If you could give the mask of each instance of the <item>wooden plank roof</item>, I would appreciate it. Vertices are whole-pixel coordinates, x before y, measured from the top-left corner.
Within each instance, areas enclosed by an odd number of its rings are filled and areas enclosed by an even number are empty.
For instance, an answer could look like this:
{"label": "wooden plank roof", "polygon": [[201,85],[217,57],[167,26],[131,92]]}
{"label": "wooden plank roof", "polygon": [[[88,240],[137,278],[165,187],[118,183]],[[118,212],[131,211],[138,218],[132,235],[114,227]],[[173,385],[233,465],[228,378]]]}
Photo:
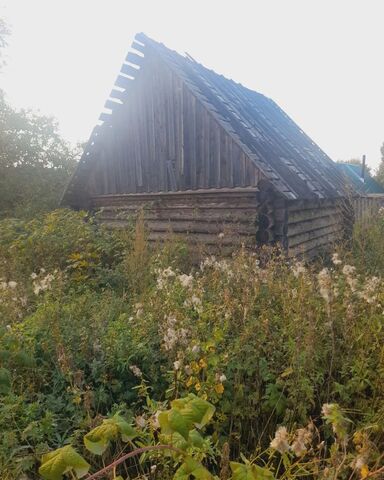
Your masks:
{"label": "wooden plank roof", "polygon": [[123,105],[129,103],[130,86],[136,81],[140,81],[140,69],[145,67],[146,53],[156,54],[181,78],[190,90],[210,112],[270,182],[274,189],[287,199],[331,198],[345,196],[345,183],[342,175],[334,163],[275,102],[264,96],[220,75],[198,63],[188,56],[183,56],[148,37],[142,33],[138,33],[131,47],[139,53],[129,52],[115,82],[117,89],[113,89],[105,105],[109,112],[104,112],[100,115],[99,124],[93,131],[78,167],[64,195],[62,203],[75,203],[68,199],[84,195],[84,180],[92,167],[92,150],[97,143],[98,135],[110,125],[114,115]]}
{"label": "wooden plank roof", "polygon": [[305,198],[322,198],[344,196],[344,181],[334,163],[300,128],[277,104],[267,97],[210,70],[187,56],[183,56],[141,33],[136,35],[135,39],[146,47],[154,49],[168,64],[171,68],[179,74],[194,93],[215,116],[222,125],[239,143],[276,189],[288,199]]}

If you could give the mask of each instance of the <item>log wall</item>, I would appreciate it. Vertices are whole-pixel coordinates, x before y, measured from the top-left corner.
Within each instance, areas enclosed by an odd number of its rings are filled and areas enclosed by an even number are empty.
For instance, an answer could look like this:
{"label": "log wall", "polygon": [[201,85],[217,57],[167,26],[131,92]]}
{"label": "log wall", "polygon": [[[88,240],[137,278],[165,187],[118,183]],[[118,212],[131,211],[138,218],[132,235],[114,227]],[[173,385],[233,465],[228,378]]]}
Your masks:
{"label": "log wall", "polygon": [[350,215],[350,205],[342,199],[326,199],[328,200],[308,201],[302,201],[292,202],[287,204],[287,235],[288,257],[303,256],[307,258],[312,258],[325,249],[329,249],[332,245],[341,240],[346,235],[347,219]]}
{"label": "log wall", "polygon": [[126,226],[128,219],[134,217],[139,211],[143,212],[144,223],[149,233],[148,239],[152,242],[162,241],[179,234],[183,240],[191,244],[197,244],[216,248],[221,246],[234,247],[244,244],[249,247],[255,247],[258,228],[258,220],[260,201],[257,188],[252,187],[246,188],[220,189],[202,189],[193,191],[173,192],[154,194],[134,194],[97,196],[92,198],[92,207],[99,210],[98,218],[105,224],[112,227]]}

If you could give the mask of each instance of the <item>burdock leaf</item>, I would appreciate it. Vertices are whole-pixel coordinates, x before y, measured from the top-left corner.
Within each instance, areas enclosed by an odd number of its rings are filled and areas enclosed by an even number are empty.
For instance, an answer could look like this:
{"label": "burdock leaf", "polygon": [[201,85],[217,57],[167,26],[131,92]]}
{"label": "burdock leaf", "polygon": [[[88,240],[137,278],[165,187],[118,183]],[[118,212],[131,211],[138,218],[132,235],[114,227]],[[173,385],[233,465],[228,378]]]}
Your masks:
{"label": "burdock leaf", "polygon": [[46,480],[61,480],[64,474],[70,471],[74,471],[79,479],[88,472],[90,465],[85,461],[83,457],[76,452],[71,445],[68,445],[43,455],[42,460],[42,464],[39,469],[39,474]]}

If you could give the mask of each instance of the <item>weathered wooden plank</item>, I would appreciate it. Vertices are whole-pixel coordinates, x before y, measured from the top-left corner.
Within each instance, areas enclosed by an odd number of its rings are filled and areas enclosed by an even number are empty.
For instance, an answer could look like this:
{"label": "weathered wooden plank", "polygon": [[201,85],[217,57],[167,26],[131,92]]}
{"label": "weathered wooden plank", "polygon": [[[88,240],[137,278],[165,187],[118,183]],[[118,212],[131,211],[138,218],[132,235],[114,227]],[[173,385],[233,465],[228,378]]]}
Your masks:
{"label": "weathered wooden plank", "polygon": [[307,232],[315,231],[321,228],[331,225],[339,224],[340,226],[342,223],[342,217],[339,215],[334,215],[330,216],[319,217],[315,219],[306,220],[292,224],[288,224],[288,231],[287,233],[288,237],[295,237],[293,236]]}
{"label": "weathered wooden plank", "polygon": [[124,74],[133,77],[134,79],[139,71],[139,69],[135,68],[132,66],[127,64],[123,64],[120,71]]}
{"label": "weathered wooden plank", "polygon": [[142,65],[144,61],[144,57],[132,52],[128,52],[127,57],[126,55],[125,61],[133,64],[141,66]]}
{"label": "weathered wooden plank", "polygon": [[110,98],[115,98],[124,102],[126,94],[126,92],[125,91],[115,90],[117,89],[112,89],[112,91],[110,93]]}
{"label": "weathered wooden plank", "polygon": [[111,110],[115,112],[116,111],[122,107],[122,104],[111,100],[109,99],[107,99],[104,105],[104,108]]}
{"label": "weathered wooden plank", "polygon": [[333,224],[321,227],[315,230],[307,231],[296,235],[292,237],[288,236],[288,244],[290,248],[300,245],[306,244],[309,241],[315,240],[315,239],[323,237],[325,235],[333,234],[336,236],[342,233],[342,225],[338,223]]}
{"label": "weathered wooden plank", "polygon": [[145,54],[146,50],[146,46],[136,41],[133,41],[131,48],[136,50],[144,54]]}
{"label": "weathered wooden plank", "polygon": [[117,87],[126,89],[130,87],[132,82],[132,81],[130,78],[119,75],[115,81],[115,84]]}
{"label": "weathered wooden plank", "polygon": [[341,214],[340,210],[334,207],[330,207],[328,208],[322,208],[312,209],[293,211],[288,212],[288,224],[293,224],[298,222],[302,222],[308,220]]}

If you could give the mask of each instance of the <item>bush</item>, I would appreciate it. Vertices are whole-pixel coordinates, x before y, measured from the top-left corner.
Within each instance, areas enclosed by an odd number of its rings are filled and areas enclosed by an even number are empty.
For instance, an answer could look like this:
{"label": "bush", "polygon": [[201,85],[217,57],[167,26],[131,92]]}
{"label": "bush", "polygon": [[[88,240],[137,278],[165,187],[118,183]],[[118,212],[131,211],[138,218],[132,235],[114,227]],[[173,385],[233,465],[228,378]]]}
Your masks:
{"label": "bush", "polygon": [[[380,263],[375,264],[376,277],[365,271],[360,256],[344,251],[333,255],[326,265],[288,262],[278,250],[262,249],[255,254],[241,250],[230,258],[203,257],[200,264],[191,266],[188,248],[177,242],[149,249],[141,219],[125,231],[109,231],[82,212],[58,210],[30,221],[4,220],[0,225],[0,315],[0,429],[2,433],[0,448],[0,469],[4,478],[17,478],[24,472],[35,479],[41,453],[72,443],[77,449],[83,435],[104,417],[118,411],[129,412],[140,422],[147,409],[157,408],[174,399],[192,394],[214,405],[216,412],[208,429],[213,447],[220,449],[228,442],[231,458],[237,461],[242,453],[255,458],[256,453],[267,449],[280,425],[294,431],[308,424],[310,418],[317,427],[323,404],[340,403],[357,428],[362,428],[381,452],[383,426],[383,314],[384,290]],[[111,449],[103,461],[114,459],[119,451]],[[373,240],[364,250],[375,248]],[[210,461],[218,458],[217,449]]]}

